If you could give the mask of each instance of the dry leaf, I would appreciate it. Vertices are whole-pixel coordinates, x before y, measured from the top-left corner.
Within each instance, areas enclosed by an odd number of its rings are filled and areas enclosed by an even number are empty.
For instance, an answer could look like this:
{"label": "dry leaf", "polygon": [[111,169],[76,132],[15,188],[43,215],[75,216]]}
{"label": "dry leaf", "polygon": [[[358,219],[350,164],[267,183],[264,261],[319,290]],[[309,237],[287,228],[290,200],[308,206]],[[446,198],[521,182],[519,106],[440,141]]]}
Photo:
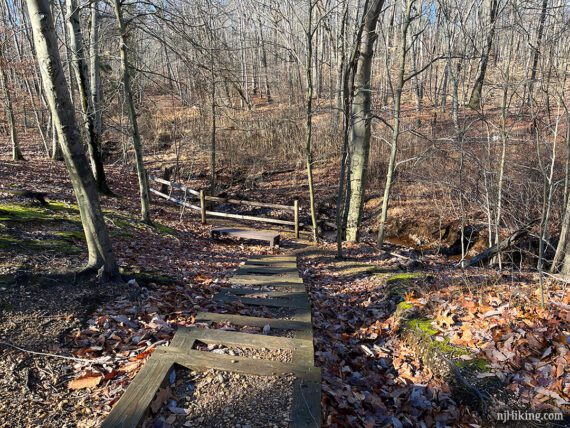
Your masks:
{"label": "dry leaf", "polygon": [[88,388],[93,388],[98,386],[103,377],[100,373],[91,372],[83,375],[69,382],[68,388],[74,390]]}

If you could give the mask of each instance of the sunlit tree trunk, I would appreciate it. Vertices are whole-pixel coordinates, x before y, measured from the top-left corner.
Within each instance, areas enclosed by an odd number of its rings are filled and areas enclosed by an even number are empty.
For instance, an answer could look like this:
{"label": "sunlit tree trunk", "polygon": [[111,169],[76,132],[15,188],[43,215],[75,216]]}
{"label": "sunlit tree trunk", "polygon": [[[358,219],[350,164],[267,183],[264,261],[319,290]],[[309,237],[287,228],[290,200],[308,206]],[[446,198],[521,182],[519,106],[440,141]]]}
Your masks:
{"label": "sunlit tree trunk", "polygon": [[131,134],[135,157],[141,203],[141,217],[143,222],[147,223],[151,223],[149,204],[149,199],[148,180],[144,166],[143,155],[143,150],[138,125],[136,111],[133,98],[130,77],[131,68],[129,62],[127,46],[127,38],[125,25],[122,12],[121,0],[114,0],[113,5],[116,18],[119,29],[121,66],[121,79],[131,127]]}
{"label": "sunlit tree trunk", "polygon": [[415,0],[406,0],[404,7],[403,23],[401,29],[401,42],[398,54],[399,58],[396,81],[394,89],[394,103],[391,144],[388,166],[385,183],[381,212],[380,212],[378,229],[377,243],[379,247],[383,246],[385,234],[385,225],[387,218],[390,194],[396,165],[396,160],[401,123],[401,103],[402,93],[405,82],[404,77],[406,62],[406,58],[408,50],[407,41],[408,30],[411,22],[411,13]]}
{"label": "sunlit tree trunk", "polygon": [[352,103],[352,135],[350,145],[350,189],[346,236],[347,241],[357,241],[359,237],[359,228],[361,220],[366,184],[371,131],[371,79],[372,63],[374,52],[374,45],[377,38],[376,27],[384,0],[372,0],[368,6],[364,15],[363,30],[360,42],[360,49],[354,83],[354,95]]}
{"label": "sunlit tree trunk", "polygon": [[45,94],[59,138],[64,158],[77,200],[87,244],[89,257],[86,271],[93,271],[101,269],[103,276],[110,279],[119,279],[118,267],[113,256],[111,243],[100,205],[99,198],[95,182],[87,161],[69,92],[61,61],[50,8],[49,0],[26,0],[33,31],[34,42],[37,57],[41,72]]}
{"label": "sunlit tree trunk", "polygon": [[314,92],[312,60],[313,62],[313,40],[314,36],[313,21],[313,10],[315,6],[313,0],[309,0],[309,14],[308,27],[306,31],[307,47],[306,80],[307,78],[306,121],[306,136],[305,145],[306,165],[308,178],[310,210],[312,227],[313,241],[317,242],[318,238],[317,220],[316,216],[315,197],[313,175],[312,131],[313,99]]}
{"label": "sunlit tree trunk", "polygon": [[99,191],[104,194],[112,194],[107,184],[99,147],[95,134],[94,116],[92,103],[93,99],[90,92],[88,69],[80,25],[79,8],[77,4],[77,0],[67,0],[67,19],[71,53],[72,55],[74,72],[77,83],[79,98],[81,103],[82,115],[88,141],[88,147],[91,166],[94,177]]}
{"label": "sunlit tree trunk", "polygon": [[4,68],[5,67],[4,60],[0,51],[0,89],[2,90],[2,94],[4,98],[4,102],[9,131],[12,148],[12,159],[15,161],[24,160],[24,158],[20,148],[14,114],[10,91],[8,84],[7,75]]}

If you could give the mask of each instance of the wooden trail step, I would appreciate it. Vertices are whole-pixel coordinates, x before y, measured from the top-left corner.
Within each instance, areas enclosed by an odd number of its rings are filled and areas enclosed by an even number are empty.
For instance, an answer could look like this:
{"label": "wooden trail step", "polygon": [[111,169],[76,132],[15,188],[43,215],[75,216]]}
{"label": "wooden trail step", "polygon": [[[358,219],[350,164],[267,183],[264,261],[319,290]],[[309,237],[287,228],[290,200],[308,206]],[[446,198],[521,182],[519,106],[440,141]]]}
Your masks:
{"label": "wooden trail step", "polygon": [[290,261],[282,261],[282,262],[262,260],[248,260],[246,264],[241,266],[256,267],[281,267],[293,269],[297,270],[297,264],[294,259]]}
{"label": "wooden trail step", "polygon": [[150,405],[157,391],[164,383],[175,361],[173,358],[156,355],[153,354],[143,366],[119,400],[113,407],[111,412],[102,424],[102,428],[119,428],[138,427],[143,421]]}
{"label": "wooden trail step", "polygon": [[275,284],[232,284],[226,289],[228,292],[232,292],[232,290],[250,290],[253,294],[253,292],[266,293],[270,292],[277,293],[302,293],[306,291],[304,284],[286,283],[279,283]]}
{"label": "wooden trail step", "polygon": [[235,283],[230,281],[230,288],[258,289],[262,290],[264,289],[277,291],[278,290],[294,292],[305,292],[305,285],[297,283],[289,282],[267,282],[247,283],[239,282]]}
{"label": "wooden trail step", "polygon": [[263,306],[279,308],[305,309],[310,308],[310,306],[306,295],[299,298],[292,298],[288,299],[282,298],[251,298],[235,296],[224,293],[220,293],[216,295],[215,300],[222,302],[233,303],[241,303],[246,305],[259,306]]}
{"label": "wooden trail step", "polygon": [[269,243],[270,247],[273,247],[280,244],[280,233],[265,230],[261,231],[257,230],[244,229],[230,228],[215,228],[210,231],[212,238],[225,236],[246,239],[257,240],[267,242]]}
{"label": "wooden trail step", "polygon": [[[294,375],[292,403],[289,428],[321,427],[321,369],[314,366],[314,350],[310,303],[302,279],[298,274],[295,256],[254,256],[239,268],[237,275],[229,282],[235,286],[224,289],[215,298],[221,302],[240,302],[247,305],[294,309],[293,319],[276,319],[238,315],[200,312],[196,315],[195,323],[230,323],[240,326],[265,327],[276,330],[290,330],[295,332],[295,338],[266,335],[199,327],[179,327],[169,346],[161,346],[156,349],[115,405],[102,426],[106,428],[125,427],[136,427],[141,424],[157,391],[167,380],[169,372],[175,364],[197,371],[214,369],[258,376]],[[244,348],[288,349],[292,351],[292,361],[288,363],[277,361],[219,354],[193,349],[197,342]],[[257,289],[264,286],[273,288],[269,291]],[[268,296],[258,298],[246,296]]]}
{"label": "wooden trail step", "polygon": [[240,296],[267,296],[271,298],[296,298],[307,297],[303,290],[295,291],[291,290],[279,291],[272,291],[260,290],[252,288],[228,288],[224,290],[225,293]]}
{"label": "wooden trail step", "polygon": [[230,279],[230,283],[237,284],[260,284],[283,283],[292,283],[303,284],[302,278],[295,276],[280,276],[282,275],[277,276],[259,275],[245,274],[243,275],[237,275]]}
{"label": "wooden trail step", "polygon": [[264,263],[269,263],[269,264],[273,263],[292,262],[297,263],[297,255],[252,255],[246,262],[247,264]]}
{"label": "wooden trail step", "polygon": [[310,323],[300,321],[246,316],[240,315],[224,314],[200,312],[196,316],[196,322],[210,322],[229,323],[241,326],[263,327],[269,325],[272,329],[295,330],[310,330],[312,327]]}
{"label": "wooden trail step", "polygon": [[215,329],[204,329],[193,327],[181,328],[177,331],[177,336],[186,335],[192,339],[200,341],[207,344],[219,344],[229,346],[260,348],[287,349],[294,350],[312,348],[313,345],[311,341],[286,337],[272,336],[231,331]]}
{"label": "wooden trail step", "polygon": [[272,276],[277,275],[294,276],[299,277],[297,267],[268,266],[243,265],[238,268],[238,275],[251,274],[265,275]]}

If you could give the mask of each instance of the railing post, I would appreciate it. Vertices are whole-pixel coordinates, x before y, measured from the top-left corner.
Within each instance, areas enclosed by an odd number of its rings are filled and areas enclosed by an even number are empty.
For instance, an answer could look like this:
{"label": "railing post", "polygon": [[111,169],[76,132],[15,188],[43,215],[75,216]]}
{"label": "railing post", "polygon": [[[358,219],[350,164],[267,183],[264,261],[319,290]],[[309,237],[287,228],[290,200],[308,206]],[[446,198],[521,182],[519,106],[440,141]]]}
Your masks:
{"label": "railing post", "polygon": [[295,226],[294,224],[295,230],[295,238],[298,239],[299,237],[299,211],[298,200],[294,200],[294,206],[293,204],[294,210],[294,220]]}
{"label": "railing post", "polygon": [[200,202],[201,220],[202,224],[206,224],[206,211],[205,198],[204,191],[202,190],[200,190]]}

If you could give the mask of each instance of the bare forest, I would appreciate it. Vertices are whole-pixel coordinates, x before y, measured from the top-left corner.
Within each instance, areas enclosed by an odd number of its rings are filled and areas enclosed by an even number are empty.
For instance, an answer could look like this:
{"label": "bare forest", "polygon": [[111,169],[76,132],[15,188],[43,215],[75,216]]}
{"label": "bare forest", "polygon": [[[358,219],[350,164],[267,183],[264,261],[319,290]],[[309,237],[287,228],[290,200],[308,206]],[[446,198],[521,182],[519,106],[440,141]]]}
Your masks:
{"label": "bare forest", "polygon": [[559,0],[0,0],[0,427],[236,427],[570,427],[570,3]]}

